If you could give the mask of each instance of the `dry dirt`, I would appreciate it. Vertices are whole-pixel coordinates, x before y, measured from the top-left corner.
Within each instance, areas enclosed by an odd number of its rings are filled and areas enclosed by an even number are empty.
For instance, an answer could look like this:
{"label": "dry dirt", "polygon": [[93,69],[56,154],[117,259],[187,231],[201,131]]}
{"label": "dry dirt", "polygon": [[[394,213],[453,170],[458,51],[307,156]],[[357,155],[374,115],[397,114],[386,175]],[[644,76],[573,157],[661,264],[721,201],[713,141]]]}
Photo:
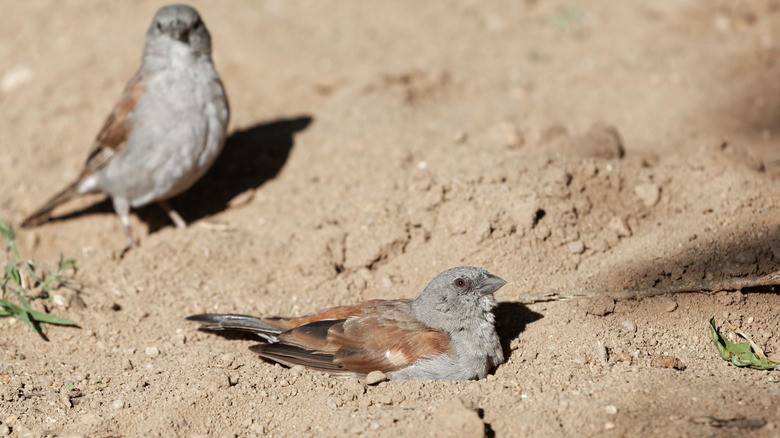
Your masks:
{"label": "dry dirt", "polygon": [[[213,36],[216,64],[229,94],[233,114],[227,148],[209,175],[172,203],[191,226],[178,231],[156,205],[139,210],[131,221],[140,244],[119,261],[112,255],[124,243],[120,222],[100,196],[77,200],[58,212],[59,218],[35,229],[17,229],[21,254],[53,266],[60,253],[79,260],[77,278],[91,283],[80,309],[66,292],[46,309],[77,321],[81,328],[49,327],[48,343],[13,318],[0,319],[0,436],[418,436],[457,434],[468,436],[780,436],[780,373],[737,368],[719,358],[706,328],[709,317],[741,326],[771,353],[780,352],[780,298],[771,288],[670,294],[626,300],[624,290],[644,295],[675,285],[759,276],[780,270],[780,147],[780,2],[776,1],[473,1],[312,2],[248,1],[196,2]],[[139,63],[144,31],[161,2],[26,1],[0,1],[0,217],[14,224],[77,175],[105,115]],[[261,362],[247,348],[254,342],[199,332],[183,318],[202,311],[289,315],[374,298],[414,297],[436,273],[456,265],[479,265],[509,281],[498,293],[497,325],[509,360],[485,380],[462,382],[384,382],[375,386]],[[531,297],[583,294],[593,297],[526,304]]]}

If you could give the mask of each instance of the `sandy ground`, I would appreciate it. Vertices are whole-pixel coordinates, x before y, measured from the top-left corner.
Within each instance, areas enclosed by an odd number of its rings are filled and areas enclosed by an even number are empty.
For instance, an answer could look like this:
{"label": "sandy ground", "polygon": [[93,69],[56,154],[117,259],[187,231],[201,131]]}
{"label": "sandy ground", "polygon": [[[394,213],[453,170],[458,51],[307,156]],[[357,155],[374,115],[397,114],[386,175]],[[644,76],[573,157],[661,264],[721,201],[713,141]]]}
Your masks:
{"label": "sandy ground", "polygon": [[[780,269],[780,166],[780,4],[776,0],[730,1],[664,0],[650,3],[605,1],[317,2],[237,1],[195,2],[213,36],[215,62],[229,94],[233,113],[227,149],[206,178],[172,202],[191,226],[178,231],[157,206],[140,209],[131,221],[140,244],[119,261],[112,255],[124,243],[120,222],[100,196],[79,199],[58,211],[59,218],[35,229],[17,229],[21,254],[53,266],[60,253],[79,260],[78,278],[91,283],[80,308],[65,290],[48,311],[77,321],[81,328],[51,327],[48,343],[13,318],[0,319],[0,435],[25,436],[483,436],[780,436],[780,373],[737,368],[719,359],[706,327],[710,317],[740,325],[771,353],[780,352],[780,296],[768,289],[649,295],[663,287],[764,275]],[[28,1],[0,0],[0,218],[15,224],[78,173],[102,121],[139,62],[144,31],[161,2]],[[497,323],[509,361],[481,382],[383,382],[376,386],[261,362],[247,348],[254,342],[199,332],[183,318],[202,311],[290,315],[373,298],[412,298],[439,272],[454,265],[479,265],[509,281],[498,293]],[[531,303],[533,297],[575,295],[592,297]]]}

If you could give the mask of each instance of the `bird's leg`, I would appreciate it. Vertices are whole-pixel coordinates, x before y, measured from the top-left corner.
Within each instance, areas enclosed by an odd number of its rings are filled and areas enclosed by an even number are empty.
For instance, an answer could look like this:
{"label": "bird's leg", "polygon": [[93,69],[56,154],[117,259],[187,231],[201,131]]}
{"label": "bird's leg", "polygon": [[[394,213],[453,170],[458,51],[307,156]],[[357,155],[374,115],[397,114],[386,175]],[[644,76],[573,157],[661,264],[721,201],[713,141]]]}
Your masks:
{"label": "bird's leg", "polygon": [[128,200],[123,198],[115,197],[113,200],[113,204],[115,211],[119,217],[124,229],[126,238],[126,244],[124,248],[119,251],[119,258],[122,258],[131,247],[132,247],[133,243],[132,233],[130,228],[129,215],[130,206]]}
{"label": "bird's leg", "polygon": [[187,228],[187,223],[183,219],[175,210],[170,207],[166,201],[161,200],[157,202],[160,206],[168,215],[177,228],[182,229]]}

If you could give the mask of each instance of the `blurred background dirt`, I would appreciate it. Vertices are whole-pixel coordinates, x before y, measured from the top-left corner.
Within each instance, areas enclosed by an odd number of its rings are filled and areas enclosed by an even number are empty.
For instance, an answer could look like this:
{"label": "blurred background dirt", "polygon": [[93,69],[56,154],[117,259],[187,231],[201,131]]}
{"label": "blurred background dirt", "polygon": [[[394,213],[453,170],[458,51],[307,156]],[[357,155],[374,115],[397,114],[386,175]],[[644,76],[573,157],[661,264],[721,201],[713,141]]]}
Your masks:
{"label": "blurred background dirt", "polygon": [[[156,205],[137,211],[131,222],[140,244],[119,261],[113,254],[124,243],[120,222],[100,196],[84,198],[58,210],[59,218],[35,229],[16,229],[22,255],[54,266],[60,253],[79,260],[78,278],[93,284],[81,297],[87,307],[76,307],[68,294],[44,306],[52,313],[78,321],[80,328],[49,327],[47,343],[14,318],[0,319],[0,436],[399,436],[459,433],[469,436],[777,436],[780,432],[779,373],[735,368],[719,358],[706,329],[709,317],[739,325],[775,356],[780,348],[780,298],[771,289],[697,292],[626,300],[609,298],[621,290],[643,293],[675,284],[759,276],[780,270],[780,219],[777,215],[780,161],[780,1],[664,0],[650,3],[598,1],[321,2],[232,0],[194,3],[212,33],[215,62],[229,95],[233,114],[226,150],[206,178],[172,202],[191,227],[178,231]],[[0,0],[0,218],[15,224],[78,173],[105,116],[139,63],[144,31],[162,2],[30,1]],[[184,317],[202,311],[289,315],[374,298],[412,298],[440,271],[456,265],[479,265],[509,281],[498,293],[498,326],[509,360],[485,380],[474,382],[384,382],[376,386],[263,363],[246,349],[254,342],[198,332]],[[586,293],[595,298],[527,304],[529,296]]]}

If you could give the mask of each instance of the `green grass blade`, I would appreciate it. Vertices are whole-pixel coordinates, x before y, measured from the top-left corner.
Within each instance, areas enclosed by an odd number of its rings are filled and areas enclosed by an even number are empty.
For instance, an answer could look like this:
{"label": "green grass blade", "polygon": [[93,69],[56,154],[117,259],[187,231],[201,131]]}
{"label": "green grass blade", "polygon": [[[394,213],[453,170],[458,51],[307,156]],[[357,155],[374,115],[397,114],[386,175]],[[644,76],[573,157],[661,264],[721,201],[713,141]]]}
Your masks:
{"label": "green grass blade", "polygon": [[14,315],[21,320],[32,330],[36,332],[38,332],[33,324],[28,313],[23,311],[21,313]]}
{"label": "green grass blade", "polygon": [[0,299],[0,307],[4,307],[10,311],[14,314],[24,312],[24,308],[8,300],[2,299]]}
{"label": "green grass blade", "polygon": [[33,320],[43,323],[47,323],[60,325],[64,325],[75,326],[76,324],[75,322],[65,318],[33,310],[31,310],[27,312],[29,313]]}

